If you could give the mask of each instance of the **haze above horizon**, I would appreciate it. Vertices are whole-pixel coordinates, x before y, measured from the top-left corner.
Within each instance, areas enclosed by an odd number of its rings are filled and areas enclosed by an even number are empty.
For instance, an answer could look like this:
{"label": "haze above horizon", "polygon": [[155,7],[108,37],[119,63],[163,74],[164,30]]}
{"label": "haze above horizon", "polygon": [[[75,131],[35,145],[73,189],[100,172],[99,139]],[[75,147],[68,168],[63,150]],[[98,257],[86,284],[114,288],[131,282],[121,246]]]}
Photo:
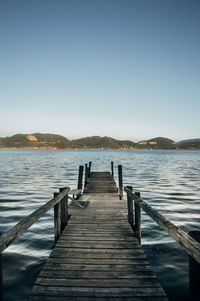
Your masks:
{"label": "haze above horizon", "polygon": [[154,0],[75,0],[61,1],[45,0],[41,1],[9,0],[0,2],[0,34],[1,38],[0,67],[0,137],[10,136],[19,133],[56,133],[72,139],[94,135],[115,137],[117,139],[128,139],[135,141],[157,137],[169,137],[176,141],[200,137],[199,111],[200,113],[200,1],[170,0],[166,1]]}

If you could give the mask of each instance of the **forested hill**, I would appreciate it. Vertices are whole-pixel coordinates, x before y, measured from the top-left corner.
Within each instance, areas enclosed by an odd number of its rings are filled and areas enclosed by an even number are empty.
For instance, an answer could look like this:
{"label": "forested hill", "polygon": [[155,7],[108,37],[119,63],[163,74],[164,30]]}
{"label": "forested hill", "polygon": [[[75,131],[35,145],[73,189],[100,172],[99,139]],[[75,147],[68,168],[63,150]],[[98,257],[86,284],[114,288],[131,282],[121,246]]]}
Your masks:
{"label": "forested hill", "polygon": [[72,140],[70,140],[63,136],[59,135],[51,134],[34,133],[32,134],[17,134],[13,136],[4,138],[0,138],[0,148],[28,148],[61,149],[200,149],[200,138],[187,140],[176,142],[168,138],[161,137],[157,137],[152,139],[140,141],[138,143],[128,140],[118,140],[110,137],[104,136],[106,137],[95,136],[83,138]]}

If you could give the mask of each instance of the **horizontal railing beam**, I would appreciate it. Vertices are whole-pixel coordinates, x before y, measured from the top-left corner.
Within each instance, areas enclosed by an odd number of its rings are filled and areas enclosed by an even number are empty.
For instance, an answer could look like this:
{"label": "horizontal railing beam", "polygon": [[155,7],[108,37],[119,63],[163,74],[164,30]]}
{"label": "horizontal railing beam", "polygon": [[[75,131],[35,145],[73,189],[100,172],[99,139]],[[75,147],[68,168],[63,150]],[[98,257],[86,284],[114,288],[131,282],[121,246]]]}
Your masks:
{"label": "horizontal railing beam", "polygon": [[124,189],[128,196],[132,198],[138,206],[142,208],[155,222],[159,225],[175,240],[185,249],[187,253],[193,257],[196,261],[200,263],[200,244],[194,239],[185,232],[178,227],[163,216],[160,213],[145,202],[138,196],[126,187]]}
{"label": "horizontal railing beam", "polygon": [[39,208],[31,214],[22,220],[17,224],[5,233],[0,236],[0,253],[2,252],[16,239],[26,230],[48,211],[58,203],[67,195],[70,190],[69,186],[66,189],[61,192],[56,196],[45,204]]}

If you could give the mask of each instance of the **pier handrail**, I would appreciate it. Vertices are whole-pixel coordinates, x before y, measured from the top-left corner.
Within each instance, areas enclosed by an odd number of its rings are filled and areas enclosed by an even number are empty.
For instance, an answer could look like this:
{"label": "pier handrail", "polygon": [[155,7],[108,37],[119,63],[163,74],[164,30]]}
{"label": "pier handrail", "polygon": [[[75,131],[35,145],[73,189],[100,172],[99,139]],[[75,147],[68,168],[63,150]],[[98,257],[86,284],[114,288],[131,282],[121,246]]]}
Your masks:
{"label": "pier handrail", "polygon": [[53,198],[29,215],[23,219],[9,230],[5,233],[3,233],[0,237],[0,253],[2,252],[16,239],[26,230],[31,226],[41,217],[48,211],[53,207],[56,205],[67,196],[71,188],[67,187],[66,188]]}
{"label": "pier handrail", "polygon": [[[191,256],[199,263],[200,263],[200,243],[198,242],[187,233],[171,222],[157,211],[149,205],[138,196],[138,193],[134,193],[127,187],[123,188],[127,194],[128,198],[128,202],[133,201],[134,200],[136,205],[143,209],[149,216],[175,240],[185,249],[187,253]],[[138,225],[132,224],[134,230],[134,228],[138,228]],[[136,237],[137,235],[141,236],[140,234],[136,233]],[[131,212],[129,212],[128,216],[130,216]],[[130,222],[130,218],[129,217],[129,222]]]}

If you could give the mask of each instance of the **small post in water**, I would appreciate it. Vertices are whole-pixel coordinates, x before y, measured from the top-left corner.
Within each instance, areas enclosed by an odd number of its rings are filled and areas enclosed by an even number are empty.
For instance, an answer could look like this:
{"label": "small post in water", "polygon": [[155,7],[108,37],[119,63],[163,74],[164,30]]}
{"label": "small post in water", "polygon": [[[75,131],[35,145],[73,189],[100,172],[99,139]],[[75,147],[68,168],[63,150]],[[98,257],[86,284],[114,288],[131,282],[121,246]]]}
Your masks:
{"label": "small post in water", "polygon": [[113,178],[114,176],[114,168],[113,161],[111,161],[111,174]]}
{"label": "small post in water", "polygon": [[122,200],[123,198],[123,190],[122,175],[122,165],[118,165],[118,173],[119,187],[119,199]]}
{"label": "small post in water", "polygon": [[79,166],[78,182],[77,189],[82,189],[83,183],[82,185],[83,178],[83,174],[84,166]]}
{"label": "small post in water", "polygon": [[[61,234],[64,229],[67,223],[68,219],[68,193],[60,202],[61,211],[60,216],[61,222],[60,220],[61,226],[60,226],[61,228]],[[62,187],[64,188],[60,188],[59,191],[60,192],[64,191],[67,187]]]}
{"label": "small post in water", "polygon": [[[190,300],[193,301],[198,301],[200,297],[200,263],[199,263],[191,256],[189,256],[189,275],[190,293]],[[188,233],[188,234],[197,241],[200,242],[200,231],[192,231]]]}
{"label": "small post in water", "polygon": [[[128,215],[128,221],[130,224],[132,228],[133,229],[134,229],[133,216],[133,200],[131,196],[129,196],[128,192],[127,195],[127,199]],[[133,189],[133,187],[131,186],[127,186],[128,189],[132,191]]]}
{"label": "small post in water", "polygon": [[[61,218],[60,220],[61,214],[61,205],[59,201],[54,207],[54,227],[55,239],[55,243],[56,243],[61,234]],[[59,193],[54,193],[54,199],[58,194]]]}
{"label": "small post in water", "polygon": [[[134,234],[137,239],[138,239],[139,245],[141,245],[141,209],[139,205],[135,202],[135,230]],[[135,193],[140,199],[140,192],[135,192]]]}

